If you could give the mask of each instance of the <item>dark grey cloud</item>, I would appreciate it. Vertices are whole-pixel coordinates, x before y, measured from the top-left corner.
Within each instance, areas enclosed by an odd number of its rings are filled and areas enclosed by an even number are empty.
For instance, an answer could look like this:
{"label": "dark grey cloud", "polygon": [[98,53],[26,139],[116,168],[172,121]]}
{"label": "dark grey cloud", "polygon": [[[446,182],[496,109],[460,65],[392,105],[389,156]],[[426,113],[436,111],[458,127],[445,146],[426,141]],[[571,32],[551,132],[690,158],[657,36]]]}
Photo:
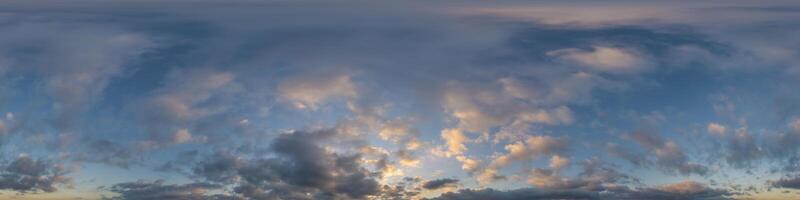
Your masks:
{"label": "dark grey cloud", "polygon": [[234,155],[227,153],[217,153],[206,160],[200,163],[193,168],[193,173],[206,179],[209,181],[218,182],[228,183],[236,180],[238,176],[237,171],[244,164],[244,160],[241,159]]}
{"label": "dark grey cloud", "polygon": [[581,191],[550,191],[529,188],[525,189],[522,189],[503,191],[492,189],[482,189],[478,190],[470,189],[459,190],[458,192],[449,192],[437,197],[429,199],[431,200],[483,200],[487,199],[500,200],[586,200],[601,199],[598,195],[594,193]]}
{"label": "dark grey cloud", "polygon": [[592,200],[596,199],[601,200],[730,200],[732,193],[725,190],[710,188],[700,183],[689,181],[656,187],[651,187],[632,189],[623,186],[614,190],[605,190],[596,192],[583,190],[554,190],[527,188],[504,191],[489,189],[474,190],[468,189],[443,194],[439,197],[431,198],[433,200],[480,200],[485,199],[508,200]]}
{"label": "dark grey cloud", "polygon": [[222,194],[212,194],[212,190],[221,190],[222,186],[214,184],[204,183],[176,184],[165,184],[163,180],[149,181],[140,180],[135,182],[129,182],[116,184],[108,188],[99,188],[102,190],[106,190],[118,194],[118,196],[110,197],[104,197],[103,200],[153,200],[157,199],[162,200],[242,200],[245,198]]}
{"label": "dark grey cloud", "polygon": [[787,177],[772,181],[770,183],[772,187],[780,188],[799,189],[800,189],[800,176],[796,176],[794,177]]}
{"label": "dark grey cloud", "polygon": [[445,179],[441,179],[431,180],[426,182],[422,184],[422,187],[429,190],[433,190],[450,187],[456,187],[456,185],[460,181],[457,179],[443,178]]}
{"label": "dark grey cloud", "polygon": [[55,164],[48,160],[34,159],[27,156],[21,156],[4,166],[0,173],[0,189],[11,190],[21,193],[42,192],[56,192],[58,186],[71,184],[72,179],[66,175],[71,171],[61,165]]}
{"label": "dark grey cloud", "polygon": [[645,199],[652,200],[679,200],[677,199],[686,200],[732,200],[733,193],[727,190],[710,188],[703,184],[691,181],[685,181],[683,182],[656,187],[640,188],[633,190],[626,191],[611,195],[610,199],[639,200]]}
{"label": "dark grey cloud", "polygon": [[217,154],[202,162],[193,170],[196,175],[208,181],[235,185],[234,191],[241,196],[254,199],[364,199],[369,196],[378,195],[382,188],[376,179],[381,173],[374,173],[361,166],[359,154],[345,155],[332,152],[321,147],[318,143],[335,135],[333,130],[323,130],[312,132],[298,131],[278,136],[271,144],[270,151],[276,157],[264,159],[243,159],[230,154]]}

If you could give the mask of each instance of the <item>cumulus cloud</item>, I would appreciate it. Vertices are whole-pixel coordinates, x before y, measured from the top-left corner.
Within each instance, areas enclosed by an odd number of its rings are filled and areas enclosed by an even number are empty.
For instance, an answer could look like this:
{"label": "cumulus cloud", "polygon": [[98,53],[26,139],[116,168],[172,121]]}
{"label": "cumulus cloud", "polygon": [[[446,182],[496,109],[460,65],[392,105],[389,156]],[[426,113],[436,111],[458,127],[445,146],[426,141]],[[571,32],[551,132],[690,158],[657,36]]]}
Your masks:
{"label": "cumulus cloud", "polygon": [[495,181],[507,178],[499,173],[501,169],[510,165],[516,162],[532,161],[541,157],[552,155],[556,158],[556,167],[565,167],[567,161],[558,155],[567,153],[567,141],[562,138],[556,138],[549,136],[529,136],[525,142],[518,142],[509,144],[505,146],[507,153],[496,156],[488,165],[484,166],[483,162],[463,157],[457,157],[458,160],[462,162],[462,168],[469,173],[474,175],[478,182],[483,185],[491,183]]}
{"label": "cumulus cloud", "polygon": [[215,154],[212,156],[194,166],[193,171],[194,174],[212,182],[230,183],[235,182],[240,180],[237,170],[245,164],[245,160],[229,153],[220,152]]}
{"label": "cumulus cloud", "polygon": [[211,158],[195,169],[195,173],[209,181],[234,183],[236,186],[234,192],[242,196],[253,199],[291,198],[362,199],[379,193],[381,188],[376,179],[376,175],[361,166],[361,155],[343,155],[332,152],[318,145],[319,141],[331,138],[335,133],[329,130],[323,130],[315,132],[297,132],[281,135],[272,142],[270,150],[278,157],[267,159],[241,159],[230,155],[222,154]]}
{"label": "cumulus cloud", "polygon": [[173,142],[176,143],[180,144],[181,143],[187,142],[192,139],[192,134],[188,131],[189,130],[184,128],[177,131],[173,134]]}
{"label": "cumulus cloud", "polygon": [[[526,88],[513,79],[505,78],[496,83],[489,86],[476,85],[471,87],[459,86],[450,87],[445,90],[443,100],[443,106],[454,118],[458,119],[459,128],[471,132],[484,132],[494,127],[516,124],[522,125],[535,123],[552,125],[569,124],[574,121],[571,110],[567,107],[563,106],[544,107],[534,106],[536,101],[547,101],[546,98],[570,98],[568,97],[555,97],[562,95],[569,95],[574,92],[572,88],[563,88],[557,89],[547,96],[531,96],[537,92],[531,88]],[[557,87],[570,87],[565,84]]]}
{"label": "cumulus cloud", "polygon": [[446,142],[445,151],[447,157],[455,156],[463,154],[463,152],[467,150],[465,143],[471,141],[464,134],[460,129],[446,129],[442,130],[441,137]]}
{"label": "cumulus cloud", "polygon": [[494,159],[491,165],[492,167],[497,168],[504,167],[516,161],[532,160],[542,156],[556,154],[562,154],[566,152],[568,144],[563,138],[556,138],[549,136],[530,136],[524,143],[522,142],[513,143],[505,146],[504,148],[509,152]]}
{"label": "cumulus cloud", "polygon": [[0,173],[0,189],[10,190],[22,193],[39,192],[56,192],[59,186],[68,185],[72,183],[72,178],[66,175],[70,172],[65,166],[53,163],[51,161],[39,159],[34,159],[27,156],[19,156],[10,163],[4,166]]}
{"label": "cumulus cloud", "polygon": [[707,131],[711,134],[722,136],[726,134],[727,130],[727,128],[723,125],[716,123],[712,123],[709,123],[707,127]]}
{"label": "cumulus cloud", "polygon": [[462,164],[461,168],[465,171],[469,173],[473,173],[478,171],[478,170],[482,169],[483,162],[481,160],[473,159],[469,158],[465,156],[456,156],[457,160],[459,160]]}

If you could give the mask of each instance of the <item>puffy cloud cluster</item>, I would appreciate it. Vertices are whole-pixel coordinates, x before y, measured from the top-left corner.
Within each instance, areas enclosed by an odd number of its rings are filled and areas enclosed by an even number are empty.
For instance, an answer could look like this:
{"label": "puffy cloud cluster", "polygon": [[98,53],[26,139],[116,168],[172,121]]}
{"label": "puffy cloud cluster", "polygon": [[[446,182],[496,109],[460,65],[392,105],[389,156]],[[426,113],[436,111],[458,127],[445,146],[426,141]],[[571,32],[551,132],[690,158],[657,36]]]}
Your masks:
{"label": "puffy cloud cluster", "polygon": [[551,165],[559,170],[567,166],[569,162],[567,158],[562,157],[568,150],[567,141],[562,138],[556,138],[549,136],[530,136],[523,142],[518,142],[509,144],[505,146],[507,154],[499,154],[492,160],[486,164],[482,161],[469,158],[465,156],[458,156],[455,158],[462,163],[462,169],[471,174],[476,176],[476,178],[480,184],[487,184],[507,177],[498,172],[503,168],[515,163],[530,162],[539,158],[553,155],[550,159]]}
{"label": "puffy cloud cluster", "polygon": [[[494,127],[514,125],[524,125],[532,123],[547,124],[571,124],[574,120],[571,110],[567,107],[562,106],[542,107],[537,105],[548,102],[548,98],[561,98],[555,96],[564,95],[572,96],[574,91],[570,88],[555,88],[550,91],[539,91],[529,86],[523,81],[510,78],[503,78],[498,80],[496,84],[489,84],[488,86],[476,85],[468,88],[462,85],[453,86],[446,89],[443,95],[443,106],[454,118],[458,119],[458,128],[465,131],[474,132],[485,132]],[[579,82],[584,80],[591,81],[591,75],[587,74],[580,75],[576,73],[575,79],[569,79],[564,82]],[[553,87],[567,87],[569,83],[557,84]]]}
{"label": "puffy cloud cluster", "polygon": [[194,170],[195,174],[210,182],[227,183],[236,185],[233,190],[236,194],[252,199],[363,199],[369,196],[378,194],[382,189],[376,179],[381,175],[373,173],[362,167],[360,155],[341,155],[319,146],[318,142],[333,137],[335,132],[328,130],[312,132],[296,132],[279,136],[271,144],[270,151],[275,154],[275,158],[253,159],[246,159],[223,154],[212,157],[198,165]]}
{"label": "puffy cloud cluster", "polygon": [[[522,142],[513,143],[505,146],[508,153],[497,157],[492,161],[491,166],[495,168],[504,167],[516,161],[529,161],[543,156],[564,154],[567,150],[567,142],[561,138],[556,138],[549,136],[530,136],[524,143]],[[561,157],[556,158],[556,162],[564,162],[559,160]],[[556,165],[563,165],[563,163],[556,163]]]}
{"label": "puffy cloud cluster", "polygon": [[66,175],[71,171],[63,165],[55,164],[47,160],[29,158],[29,156],[20,156],[15,159],[3,167],[0,171],[0,189],[16,191],[20,193],[41,192],[56,192],[58,186],[64,185],[68,185],[72,183],[72,179]]}
{"label": "puffy cloud cluster", "polygon": [[469,142],[469,138],[459,129],[444,129],[441,134],[441,138],[446,141],[445,155],[449,157],[451,156],[455,156],[463,154],[467,149],[465,143]]}

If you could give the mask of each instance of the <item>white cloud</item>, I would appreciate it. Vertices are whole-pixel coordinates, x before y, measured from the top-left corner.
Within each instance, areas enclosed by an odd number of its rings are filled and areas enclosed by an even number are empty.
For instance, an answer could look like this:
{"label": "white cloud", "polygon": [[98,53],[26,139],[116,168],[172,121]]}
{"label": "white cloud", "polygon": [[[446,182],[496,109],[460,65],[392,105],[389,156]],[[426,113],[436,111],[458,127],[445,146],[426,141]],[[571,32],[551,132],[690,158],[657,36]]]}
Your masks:
{"label": "white cloud", "polygon": [[343,97],[354,98],[358,96],[358,91],[350,76],[345,74],[335,75],[326,75],[309,75],[291,78],[281,83],[278,89],[282,99],[289,101],[298,109],[306,109],[315,110],[323,103],[328,100],[338,97]]}
{"label": "white cloud", "polygon": [[463,170],[469,173],[473,173],[476,172],[482,168],[482,161],[480,160],[475,159],[471,159],[465,156],[459,156],[455,157],[462,163],[462,166],[461,166]]}
{"label": "white cloud", "polygon": [[[540,157],[550,155],[554,155],[551,158],[551,165],[559,169],[566,167],[569,163],[569,160],[558,155],[567,152],[567,144],[565,140],[548,136],[530,136],[523,142],[517,142],[505,145],[506,152],[508,153],[497,156],[486,168],[478,167],[479,163],[469,163],[477,166],[470,166],[470,169],[480,171],[476,177],[481,184],[486,184],[496,180],[505,178],[497,172],[501,169],[515,162],[526,161],[531,161]],[[466,162],[462,161],[466,165]]]}
{"label": "white cloud", "polygon": [[496,181],[499,180],[505,179],[505,177],[501,175],[499,175],[497,169],[491,168],[485,168],[481,173],[477,174],[476,179],[480,186],[481,185],[486,185]]}
{"label": "white cloud", "polygon": [[711,134],[720,136],[724,136],[727,132],[727,128],[723,125],[716,123],[712,123],[709,123],[707,127],[707,131]]}
{"label": "white cloud", "polygon": [[576,48],[564,49],[548,52],[547,55],[585,66],[597,71],[615,73],[622,73],[633,72],[642,69],[645,61],[630,50],[620,48],[604,46],[593,46],[592,50],[574,49]]}
{"label": "white cloud", "polygon": [[567,158],[557,155],[553,155],[550,160],[549,166],[552,170],[559,171],[560,171],[566,167],[570,164],[570,160]]}
{"label": "white cloud", "polygon": [[566,152],[567,144],[563,139],[555,138],[548,136],[531,136],[524,142],[517,142],[506,145],[505,148],[508,153],[500,156],[493,160],[491,167],[496,168],[504,167],[512,163],[517,161],[532,160],[545,155],[558,154]]}
{"label": "white cloud", "polygon": [[441,131],[441,137],[446,143],[445,149],[446,147],[445,155],[448,157],[462,155],[467,149],[464,143],[468,142],[469,140],[463,133],[460,129],[445,129]]}
{"label": "white cloud", "polygon": [[181,129],[180,129],[173,134],[173,142],[177,144],[179,144],[184,143],[189,141],[193,138],[191,133],[185,128]]}

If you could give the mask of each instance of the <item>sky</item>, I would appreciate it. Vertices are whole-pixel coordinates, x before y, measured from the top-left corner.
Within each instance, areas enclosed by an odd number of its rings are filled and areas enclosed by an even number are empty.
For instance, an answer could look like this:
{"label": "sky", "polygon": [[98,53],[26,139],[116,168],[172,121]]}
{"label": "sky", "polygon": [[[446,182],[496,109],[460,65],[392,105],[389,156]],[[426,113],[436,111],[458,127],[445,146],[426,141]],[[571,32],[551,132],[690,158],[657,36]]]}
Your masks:
{"label": "sky", "polygon": [[0,199],[177,200],[479,200],[726,200],[730,199],[785,200],[800,198],[800,39],[800,1],[574,1],[384,1],[128,0],[112,1],[0,0]]}

